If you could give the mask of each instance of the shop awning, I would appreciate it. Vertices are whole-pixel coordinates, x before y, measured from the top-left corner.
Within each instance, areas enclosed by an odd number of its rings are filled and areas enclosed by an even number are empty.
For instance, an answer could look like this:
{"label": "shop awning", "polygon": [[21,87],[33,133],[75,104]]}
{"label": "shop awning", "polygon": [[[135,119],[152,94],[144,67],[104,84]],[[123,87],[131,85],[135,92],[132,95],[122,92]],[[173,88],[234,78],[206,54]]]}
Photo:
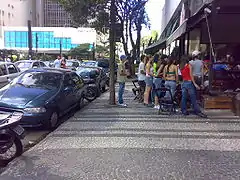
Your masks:
{"label": "shop awning", "polygon": [[166,46],[166,39],[161,39],[160,37],[160,39],[145,49],[145,53],[148,54],[153,54],[160,50],[160,49],[164,49]]}
{"label": "shop awning", "polygon": [[180,37],[184,34],[186,33],[187,27],[187,20],[186,20],[173,32],[167,40],[166,42],[166,46],[170,45],[171,43]]}

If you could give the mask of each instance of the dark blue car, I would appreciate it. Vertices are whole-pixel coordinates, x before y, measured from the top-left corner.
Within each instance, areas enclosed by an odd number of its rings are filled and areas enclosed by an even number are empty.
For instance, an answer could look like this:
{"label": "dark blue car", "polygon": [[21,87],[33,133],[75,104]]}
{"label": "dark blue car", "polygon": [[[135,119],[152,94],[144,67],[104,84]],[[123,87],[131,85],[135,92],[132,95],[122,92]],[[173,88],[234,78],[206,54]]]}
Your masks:
{"label": "dark blue car", "polygon": [[78,107],[80,108],[83,104],[84,97],[86,90],[83,80],[76,73],[69,70],[48,68],[42,69],[34,69],[28,70],[23,73],[18,77],[13,80],[10,84],[0,89],[0,111],[21,112],[25,113],[22,120],[21,119],[21,124],[25,127],[37,127],[42,125],[46,128],[50,129],[56,127],[58,123],[59,118],[68,112],[74,107]]}

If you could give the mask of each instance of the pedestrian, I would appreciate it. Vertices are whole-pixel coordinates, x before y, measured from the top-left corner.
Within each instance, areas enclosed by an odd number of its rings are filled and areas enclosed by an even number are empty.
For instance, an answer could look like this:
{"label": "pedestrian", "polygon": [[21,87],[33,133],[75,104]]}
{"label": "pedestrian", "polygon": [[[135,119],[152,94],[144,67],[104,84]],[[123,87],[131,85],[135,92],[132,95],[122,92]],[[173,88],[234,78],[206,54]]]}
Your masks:
{"label": "pedestrian", "polygon": [[199,87],[200,86],[202,85],[202,80],[204,72],[204,65],[202,60],[200,60],[200,52],[198,51],[193,51],[192,54],[192,61],[191,59],[190,63],[192,67],[192,71],[195,81]]}
{"label": "pedestrian", "polygon": [[207,118],[207,116],[201,112],[199,105],[197,103],[196,96],[196,92],[195,87],[196,89],[200,89],[200,88],[195,81],[192,70],[192,66],[189,62],[189,58],[187,56],[183,56],[181,59],[181,63],[180,67],[183,80],[182,87],[182,95],[181,106],[181,110],[183,115],[189,115],[189,113],[187,110],[187,100],[189,95],[191,102],[195,114],[201,117],[206,118]]}
{"label": "pedestrian", "polygon": [[[171,93],[173,99],[173,97],[174,97],[177,85],[179,76],[178,69],[177,65],[173,64],[175,63],[175,58],[173,57],[169,57],[168,60],[167,64],[164,69],[163,76],[163,77],[165,80],[165,87],[169,89]],[[168,92],[167,91],[165,97],[168,98],[170,98],[170,93]]]}
{"label": "pedestrian", "polygon": [[67,69],[66,68],[66,59],[63,57],[61,60],[61,68]]}
{"label": "pedestrian", "polygon": [[56,60],[54,62],[54,67],[57,68],[61,68],[61,56],[58,56]]}
{"label": "pedestrian", "polygon": [[120,58],[120,62],[118,66],[117,76],[117,80],[119,84],[118,99],[118,105],[125,107],[128,105],[124,104],[123,96],[125,88],[125,83],[127,78],[127,74],[125,66],[126,66],[127,58],[127,56],[123,55],[121,55]]}
{"label": "pedestrian", "polygon": [[147,56],[143,55],[141,57],[141,61],[139,65],[138,74],[138,82],[140,89],[140,96],[141,98],[140,100],[142,103],[143,99],[143,98],[146,86],[145,80],[146,78],[145,65],[146,61],[145,63],[146,59],[144,58]]}
{"label": "pedestrian", "polygon": [[153,86],[154,68],[153,70],[153,57],[151,57],[147,56],[147,63],[145,69],[146,67],[146,78],[145,83],[146,81],[146,87],[144,95],[144,105],[150,107],[152,107],[152,101],[150,104],[150,98]]}
{"label": "pedestrian", "polygon": [[160,109],[159,101],[159,97],[163,96],[162,95],[162,94],[158,89],[162,88],[163,84],[163,72],[165,65],[164,61],[165,60],[161,59],[159,64],[157,68],[157,73],[156,71],[154,79],[155,95],[154,99],[155,103],[153,104],[155,104],[154,108],[156,109]]}

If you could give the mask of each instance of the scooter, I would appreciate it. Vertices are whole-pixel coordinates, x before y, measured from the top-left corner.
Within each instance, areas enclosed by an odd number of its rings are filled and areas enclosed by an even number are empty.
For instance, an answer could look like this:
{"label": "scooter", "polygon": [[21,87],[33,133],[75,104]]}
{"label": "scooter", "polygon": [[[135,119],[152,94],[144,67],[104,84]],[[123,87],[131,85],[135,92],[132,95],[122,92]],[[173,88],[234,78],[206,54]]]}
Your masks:
{"label": "scooter", "polygon": [[23,113],[19,112],[12,112],[14,113],[0,111],[0,164],[1,166],[5,166],[11,161],[15,158],[22,155],[23,151],[23,145],[21,141],[25,136],[25,131],[19,124],[20,120],[22,119]]}

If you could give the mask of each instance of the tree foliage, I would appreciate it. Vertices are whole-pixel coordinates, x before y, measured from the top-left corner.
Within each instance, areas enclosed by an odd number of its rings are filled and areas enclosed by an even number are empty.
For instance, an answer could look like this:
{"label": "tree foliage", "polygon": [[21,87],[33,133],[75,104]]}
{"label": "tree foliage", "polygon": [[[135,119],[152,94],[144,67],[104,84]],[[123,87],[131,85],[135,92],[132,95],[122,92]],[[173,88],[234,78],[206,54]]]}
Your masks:
{"label": "tree foliage", "polygon": [[[125,54],[132,57],[133,61],[140,56],[141,36],[142,26],[150,27],[148,16],[145,9],[145,5],[148,0],[116,0],[116,23],[120,23],[122,28],[121,40]],[[82,27],[86,26],[95,28],[98,31],[105,33],[107,28],[109,31],[110,24],[109,20],[110,4],[110,0],[58,0],[59,3],[64,7],[67,12],[69,12],[76,27]],[[135,39],[134,32],[137,34]],[[132,45],[129,48],[129,42]]]}

